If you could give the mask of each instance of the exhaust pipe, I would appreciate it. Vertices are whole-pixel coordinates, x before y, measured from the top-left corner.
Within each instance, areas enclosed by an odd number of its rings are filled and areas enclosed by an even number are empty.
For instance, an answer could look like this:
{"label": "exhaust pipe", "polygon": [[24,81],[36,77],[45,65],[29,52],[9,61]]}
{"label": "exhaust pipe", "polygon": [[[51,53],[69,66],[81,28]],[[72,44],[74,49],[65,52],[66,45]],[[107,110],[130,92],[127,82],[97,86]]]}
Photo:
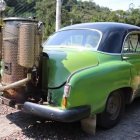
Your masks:
{"label": "exhaust pipe", "polygon": [[1,86],[0,87],[0,92],[2,92],[9,89],[14,88],[21,86],[25,84],[31,80],[31,73],[28,73],[27,76],[27,78],[21,80],[10,84],[9,85]]}

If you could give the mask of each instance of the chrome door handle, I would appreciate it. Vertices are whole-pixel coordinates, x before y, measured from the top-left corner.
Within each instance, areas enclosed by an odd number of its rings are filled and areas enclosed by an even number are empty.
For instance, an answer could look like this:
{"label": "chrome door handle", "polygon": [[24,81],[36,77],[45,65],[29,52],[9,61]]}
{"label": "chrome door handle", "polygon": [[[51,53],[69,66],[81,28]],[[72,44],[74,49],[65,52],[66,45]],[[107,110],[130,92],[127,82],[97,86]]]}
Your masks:
{"label": "chrome door handle", "polygon": [[122,60],[126,60],[130,58],[126,56],[125,56],[121,57],[124,59]]}

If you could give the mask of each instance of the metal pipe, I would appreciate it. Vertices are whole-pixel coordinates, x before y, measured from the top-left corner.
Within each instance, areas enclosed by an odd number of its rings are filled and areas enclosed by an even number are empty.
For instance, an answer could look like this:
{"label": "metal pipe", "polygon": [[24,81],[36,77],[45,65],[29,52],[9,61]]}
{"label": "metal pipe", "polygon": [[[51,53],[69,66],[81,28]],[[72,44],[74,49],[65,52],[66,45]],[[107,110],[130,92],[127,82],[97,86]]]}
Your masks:
{"label": "metal pipe", "polygon": [[56,31],[58,31],[61,27],[61,6],[62,4],[61,0],[56,0]]}
{"label": "metal pipe", "polygon": [[31,73],[28,73],[27,76],[27,78],[21,80],[10,84],[5,86],[0,86],[0,92],[13,88],[15,88],[21,86],[25,84],[29,81],[31,80]]}

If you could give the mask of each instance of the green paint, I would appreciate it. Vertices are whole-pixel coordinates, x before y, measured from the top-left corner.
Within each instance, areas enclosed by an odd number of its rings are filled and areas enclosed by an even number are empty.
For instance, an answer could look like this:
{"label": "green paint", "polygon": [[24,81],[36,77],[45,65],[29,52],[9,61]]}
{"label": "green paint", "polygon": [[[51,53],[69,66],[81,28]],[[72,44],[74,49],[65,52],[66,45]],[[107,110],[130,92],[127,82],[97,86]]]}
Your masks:
{"label": "green paint", "polygon": [[[77,49],[55,48],[48,48],[43,50],[49,55],[49,81],[48,83],[49,87],[56,87],[62,85],[66,80],[71,86],[70,98],[68,96],[68,104],[67,108],[69,108],[84,105],[90,105],[92,109],[91,108],[91,113],[99,113],[103,111],[105,107],[106,101],[110,93],[115,90],[126,87],[130,87],[134,89],[138,88],[139,84],[135,85],[139,73],[136,72],[138,67],[138,59],[135,63],[134,61],[137,57],[136,54],[133,58],[134,65],[129,60],[123,60],[121,54],[119,55],[107,54],[100,52],[90,50],[82,49],[83,50]],[[61,106],[61,101],[62,101],[64,86],[56,90],[49,90],[52,94],[52,99],[57,106]],[[45,74],[45,68],[43,72]]]}

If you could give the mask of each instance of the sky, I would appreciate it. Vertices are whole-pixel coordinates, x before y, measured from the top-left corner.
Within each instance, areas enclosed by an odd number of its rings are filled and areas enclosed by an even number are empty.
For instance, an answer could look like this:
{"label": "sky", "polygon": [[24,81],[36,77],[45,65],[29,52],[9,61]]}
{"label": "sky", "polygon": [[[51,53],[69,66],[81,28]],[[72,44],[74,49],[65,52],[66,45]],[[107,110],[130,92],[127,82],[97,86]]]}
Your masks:
{"label": "sky", "polygon": [[[136,8],[140,8],[140,0],[91,0],[100,6],[107,7],[110,9],[115,10],[128,10],[130,6],[131,7]],[[89,0],[84,0],[87,1],[91,1]]]}

